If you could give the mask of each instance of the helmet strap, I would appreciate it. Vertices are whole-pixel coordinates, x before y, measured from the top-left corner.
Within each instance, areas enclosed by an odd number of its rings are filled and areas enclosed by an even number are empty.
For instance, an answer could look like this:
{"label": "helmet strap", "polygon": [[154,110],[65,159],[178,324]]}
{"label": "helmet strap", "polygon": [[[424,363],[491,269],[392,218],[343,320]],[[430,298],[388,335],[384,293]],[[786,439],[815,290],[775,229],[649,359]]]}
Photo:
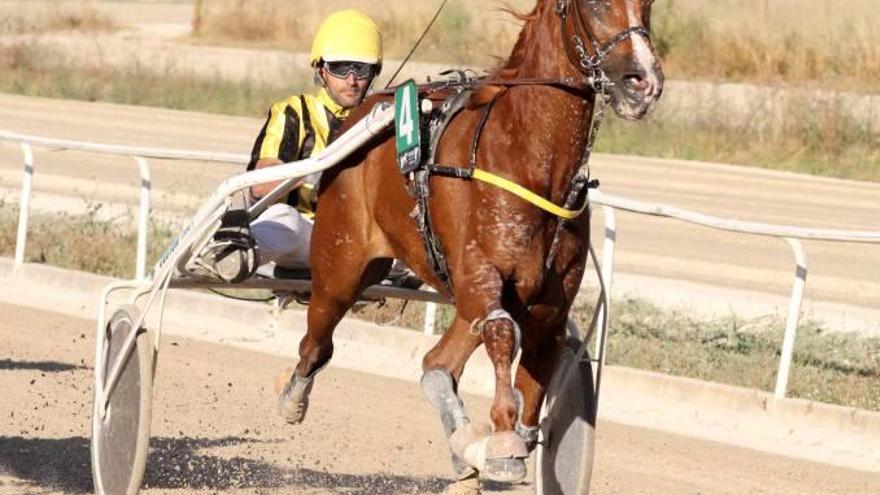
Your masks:
{"label": "helmet strap", "polygon": [[319,60],[317,64],[315,65],[314,70],[314,74],[313,81],[316,86],[322,87],[326,86],[325,82],[321,74],[321,70],[323,66],[323,60]]}

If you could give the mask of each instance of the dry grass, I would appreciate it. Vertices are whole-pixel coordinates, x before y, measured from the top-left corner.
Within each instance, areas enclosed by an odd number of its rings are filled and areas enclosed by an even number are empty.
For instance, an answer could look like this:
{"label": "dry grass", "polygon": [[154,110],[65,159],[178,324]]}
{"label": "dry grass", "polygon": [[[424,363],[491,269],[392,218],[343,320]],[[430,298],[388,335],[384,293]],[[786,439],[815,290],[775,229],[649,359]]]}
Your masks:
{"label": "dry grass", "polygon": [[848,0],[844,6],[820,0],[717,0],[710,2],[698,0],[669,0],[658,3],[654,17],[656,40],[668,73],[675,78],[701,78],[748,81],[761,83],[810,82],[842,89],[880,91],[880,32],[875,28],[880,22],[880,10],[875,0]]}
{"label": "dry grass", "polygon": [[[880,91],[880,33],[875,29],[880,23],[880,11],[875,0],[848,0],[845,9],[824,0],[714,0],[665,0],[656,4],[654,15],[654,39],[670,77],[751,81],[764,83],[811,82],[840,89]],[[400,58],[405,54],[433,14],[437,2],[411,2],[400,0],[344,2],[340,0],[307,3],[278,0],[216,0],[205,3],[200,31],[194,34],[196,39],[213,43],[254,44],[307,52],[316,26],[330,12],[352,6],[363,10],[373,17],[383,30],[388,58]],[[498,57],[506,57],[521,26],[507,14],[499,11],[504,2],[497,0],[456,1],[452,0],[416,54],[416,59],[482,67],[493,65]],[[528,9],[534,2],[519,0],[508,3],[520,10]]]}
{"label": "dry grass", "polygon": [[[407,0],[364,0],[360,1],[328,0],[321,2],[291,2],[283,0],[214,0],[204,2],[200,26],[193,35],[197,40],[210,43],[230,43],[277,47],[300,52],[308,52],[315,31],[323,19],[332,12],[347,8],[358,8],[372,17],[382,29],[386,59],[401,59],[427,25],[439,2],[411,2]],[[478,66],[493,65],[498,57],[505,57],[520,27],[509,15],[500,11],[502,1],[482,0],[471,3],[453,0],[447,6],[430,33],[421,44],[416,56],[419,60],[452,62]],[[526,8],[530,2],[523,0],[509,2],[516,7]]]}
{"label": "dry grass", "polygon": [[[608,363],[727,384],[770,391],[774,388],[784,330],[783,318],[769,317],[746,320],[733,315],[715,318],[700,317],[688,312],[660,308],[644,300],[624,298],[614,301],[607,355]],[[802,320],[798,330],[788,388],[788,396],[878,411],[880,406],[880,338],[868,338],[852,333],[830,332],[818,322]],[[590,304],[576,304],[573,314],[582,327],[587,324],[586,317],[592,314]]]}
{"label": "dry grass", "polygon": [[[94,205],[86,215],[49,215],[35,214],[30,217],[25,262],[41,263],[117,277],[128,278],[134,276],[137,235],[135,230],[122,225],[134,225],[134,218],[100,219],[100,205]],[[5,204],[0,198],[0,256],[11,256],[14,252],[17,232],[18,204]],[[148,262],[153,263],[159,256],[175,234],[166,226],[152,225],[148,237]]]}
{"label": "dry grass", "polygon": [[872,118],[854,118],[849,102],[836,98],[823,100],[806,98],[803,94],[769,96],[743,103],[739,111],[730,110],[728,102],[708,97],[703,101],[694,102],[685,110],[680,106],[660,105],[656,113],[646,121],[634,124],[613,118],[606,120],[597,140],[597,151],[620,154],[634,154],[643,156],[719,162],[785,170],[816,175],[880,182],[880,134]]}
{"label": "dry grass", "polygon": [[54,31],[76,30],[81,32],[110,31],[118,29],[118,24],[98,7],[97,2],[93,0],[57,0],[53,1],[27,0],[17,0],[0,4],[0,34],[44,33]]}
{"label": "dry grass", "polygon": [[284,84],[240,82],[201,76],[188,68],[157,61],[145,62],[122,68],[104,65],[84,66],[71,63],[61,54],[38,43],[16,43],[0,47],[0,91],[34,96],[91,101],[98,101],[237,115],[263,116],[270,102],[278,100],[293,91],[310,88],[310,81],[307,74],[301,79],[292,75],[284,80]]}

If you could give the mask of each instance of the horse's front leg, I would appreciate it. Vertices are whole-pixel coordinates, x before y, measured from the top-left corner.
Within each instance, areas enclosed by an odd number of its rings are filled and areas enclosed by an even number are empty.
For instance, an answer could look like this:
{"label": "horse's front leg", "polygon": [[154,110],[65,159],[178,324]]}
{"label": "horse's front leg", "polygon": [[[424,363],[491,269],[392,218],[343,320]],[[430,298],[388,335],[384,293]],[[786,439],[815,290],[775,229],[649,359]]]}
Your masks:
{"label": "horse's front leg", "polygon": [[[519,340],[518,328],[506,312],[498,310],[476,320],[469,321],[458,315],[439,342],[426,356],[423,363],[424,373],[421,384],[424,393],[439,414],[445,433],[449,437],[454,470],[459,479],[465,479],[478,471],[481,477],[495,481],[508,482],[519,482],[526,476],[524,459],[528,454],[525,444],[515,430],[517,411],[511,380],[511,366]],[[493,426],[471,422],[458,395],[457,386],[466,361],[481,341],[485,344],[495,371],[496,391],[490,414]]]}
{"label": "horse's front leg", "polygon": [[[519,365],[516,371],[515,388],[519,415],[516,424],[516,431],[524,440],[530,452],[536,447],[540,427],[539,423],[541,406],[556,370],[564,339],[565,325],[548,325],[547,321],[536,317],[536,311],[533,307],[530,315],[526,316],[522,322],[524,337]],[[545,312],[537,311],[538,315],[545,316]]]}
{"label": "horse's front leg", "polygon": [[[475,432],[470,424],[470,420],[458,392],[458,384],[466,361],[481,342],[479,337],[469,331],[469,322],[456,314],[451,326],[446,330],[440,340],[426,355],[423,360],[423,375],[421,381],[421,387],[426,397],[438,413],[446,436],[450,437],[457,431],[460,439],[463,432],[471,432],[473,437],[464,443],[477,442],[489,432]],[[465,461],[460,452],[457,453],[455,448],[451,448],[453,468],[458,480],[473,478],[476,473],[476,467]]]}
{"label": "horse's front leg", "polygon": [[[438,411],[450,441],[457,474],[464,477],[468,472],[464,467],[479,471],[481,477],[495,481],[516,482],[523,480],[526,471],[524,459],[529,455],[524,442],[516,433],[517,408],[511,380],[511,366],[519,346],[520,336],[518,325],[501,306],[501,293],[502,283],[500,274],[488,264],[482,264],[466,271],[469,277],[458,278],[456,296],[456,320],[441,340],[424,359],[425,374],[422,381],[423,390]],[[468,421],[455,387],[465,362],[480,342],[485,344],[495,374],[495,395],[490,413],[492,428],[478,427]],[[463,459],[467,466],[459,465]]]}
{"label": "horse's front leg", "polygon": [[498,309],[492,311],[482,319],[472,323],[473,327],[481,336],[488,355],[492,363],[495,376],[495,395],[490,411],[490,415],[493,425],[493,432],[485,439],[484,462],[481,471],[482,477],[501,482],[518,482],[523,480],[526,474],[525,460],[528,456],[528,450],[522,437],[516,432],[517,408],[511,377],[512,363],[519,349],[521,338],[520,328],[506,311]]}

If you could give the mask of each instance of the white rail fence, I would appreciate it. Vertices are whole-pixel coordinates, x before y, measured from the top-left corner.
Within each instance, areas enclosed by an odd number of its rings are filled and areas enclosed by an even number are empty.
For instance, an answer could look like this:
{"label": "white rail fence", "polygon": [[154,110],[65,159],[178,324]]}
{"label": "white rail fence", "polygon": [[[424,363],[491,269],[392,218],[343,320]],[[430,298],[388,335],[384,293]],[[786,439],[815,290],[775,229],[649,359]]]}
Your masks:
{"label": "white rail fence", "polygon": [[[776,237],[785,240],[793,250],[795,261],[795,272],[774,395],[779,398],[785,397],[807,274],[807,259],[800,239],[836,242],[880,243],[880,232],[854,231],[830,229],[813,229],[724,219],[670,206],[640,202],[602,193],[592,189],[590,196],[592,204],[602,206],[605,225],[605,235],[601,270],[608,291],[612,283],[616,229],[615,209],[645,215],[665,217],[710,228],[746,234]],[[30,203],[35,165],[31,145],[58,150],[75,150],[131,157],[138,164],[141,180],[138,223],[138,236],[135,277],[142,280],[146,272],[146,245],[150,204],[151,180],[147,158],[245,164],[250,157],[243,155],[182,150],[124,146],[46,138],[0,131],[0,141],[19,143],[24,157],[24,172],[14,264],[14,273],[18,272],[24,262]],[[429,302],[424,324],[425,333],[433,333],[436,320],[436,304]]]}
{"label": "white rail fence", "polygon": [[0,142],[8,142],[19,143],[23,151],[24,159],[24,175],[21,195],[16,247],[14,261],[14,270],[18,271],[24,262],[31,196],[35,164],[31,145],[55,150],[80,151],[129,157],[134,159],[140,174],[140,193],[138,217],[138,231],[135,278],[144,279],[146,271],[146,252],[152,187],[150,170],[147,158],[157,159],[180,160],[241,164],[246,164],[250,158],[246,155],[169,149],[123,146],[88,142],[55,139],[21,134],[0,130]]}

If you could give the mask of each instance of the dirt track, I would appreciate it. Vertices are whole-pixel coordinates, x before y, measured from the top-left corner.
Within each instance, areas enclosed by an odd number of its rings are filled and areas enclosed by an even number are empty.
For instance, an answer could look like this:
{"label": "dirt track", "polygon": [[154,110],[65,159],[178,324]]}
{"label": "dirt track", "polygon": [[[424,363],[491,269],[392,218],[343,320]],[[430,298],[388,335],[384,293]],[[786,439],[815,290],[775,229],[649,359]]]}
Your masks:
{"label": "dirt track", "polygon": [[[286,363],[276,357],[176,338],[166,338],[161,352],[154,409],[152,454],[149,462],[144,493],[355,493],[359,494],[436,493],[449,481],[445,447],[439,424],[415,385],[331,368],[321,376],[307,422],[299,428],[286,427],[274,414],[270,389],[273,374]],[[91,486],[88,449],[93,322],[2,304],[3,323],[0,330],[0,387],[4,392],[0,415],[0,494],[89,493]],[[654,431],[605,422],[600,423],[592,494],[817,494],[876,495],[880,490],[880,473],[864,473]],[[486,407],[486,400],[469,398],[471,411]],[[521,486],[507,493],[530,493],[531,486]]]}

